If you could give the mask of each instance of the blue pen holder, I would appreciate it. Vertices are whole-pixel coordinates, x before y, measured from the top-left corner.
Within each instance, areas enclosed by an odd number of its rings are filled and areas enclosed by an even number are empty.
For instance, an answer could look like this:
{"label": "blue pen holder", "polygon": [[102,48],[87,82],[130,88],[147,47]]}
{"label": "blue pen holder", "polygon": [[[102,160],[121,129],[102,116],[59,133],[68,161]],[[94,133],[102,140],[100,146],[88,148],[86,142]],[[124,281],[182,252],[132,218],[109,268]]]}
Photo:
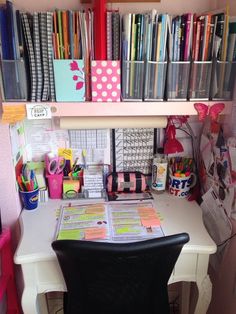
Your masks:
{"label": "blue pen holder", "polygon": [[39,193],[39,189],[37,189],[33,191],[19,191],[22,202],[25,209],[30,210],[36,209],[38,205]]}

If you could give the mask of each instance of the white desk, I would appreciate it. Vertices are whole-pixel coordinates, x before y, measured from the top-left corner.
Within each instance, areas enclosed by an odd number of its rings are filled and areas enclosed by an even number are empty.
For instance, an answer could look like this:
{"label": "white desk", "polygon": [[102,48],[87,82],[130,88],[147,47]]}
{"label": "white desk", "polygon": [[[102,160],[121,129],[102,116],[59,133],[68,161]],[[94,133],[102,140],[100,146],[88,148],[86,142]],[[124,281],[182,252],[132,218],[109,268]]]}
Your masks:
{"label": "white desk", "polygon": [[[51,242],[53,241],[56,224],[56,219],[55,210],[60,207],[62,201],[56,201],[54,200],[39,206],[35,211],[23,210],[20,219],[22,236],[15,255],[14,260],[16,264],[21,264],[24,280],[24,289],[22,297],[22,307],[25,314],[46,313],[46,306],[40,313],[37,300],[37,295],[51,291],[65,291],[66,289],[61,271],[54,252],[51,247]],[[211,297],[211,283],[207,274],[209,255],[216,251],[216,246],[208,234],[202,222],[202,216],[201,209],[196,203],[178,199],[165,193],[160,195],[155,196],[155,205],[163,218],[162,227],[165,235],[169,235],[177,233],[186,232],[190,235],[190,241],[183,248],[169,282],[170,283],[179,281],[196,282],[199,292],[198,301],[195,310],[195,314],[205,314],[207,310]],[[185,300],[187,299],[182,308],[182,313],[188,313],[188,297],[189,290],[186,289]],[[62,202],[68,203],[67,200]]]}

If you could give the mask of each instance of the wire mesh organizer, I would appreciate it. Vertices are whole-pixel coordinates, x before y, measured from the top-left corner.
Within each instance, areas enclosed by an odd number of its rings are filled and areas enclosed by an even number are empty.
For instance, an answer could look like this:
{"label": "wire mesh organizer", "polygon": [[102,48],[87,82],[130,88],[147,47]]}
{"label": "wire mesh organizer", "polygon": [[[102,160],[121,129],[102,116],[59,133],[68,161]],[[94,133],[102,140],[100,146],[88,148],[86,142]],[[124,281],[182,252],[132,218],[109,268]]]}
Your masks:
{"label": "wire mesh organizer", "polygon": [[233,99],[233,95],[234,87],[236,76],[236,62],[224,62],[216,60],[215,59],[213,66],[212,76],[211,81],[211,96],[212,100],[231,100]]}

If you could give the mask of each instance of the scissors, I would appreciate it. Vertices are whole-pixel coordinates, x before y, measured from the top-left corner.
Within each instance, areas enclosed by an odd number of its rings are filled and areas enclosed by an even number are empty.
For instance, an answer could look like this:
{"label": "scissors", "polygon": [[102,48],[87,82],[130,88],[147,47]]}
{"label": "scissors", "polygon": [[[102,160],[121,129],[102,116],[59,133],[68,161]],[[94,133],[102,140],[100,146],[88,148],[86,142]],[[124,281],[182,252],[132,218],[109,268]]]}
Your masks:
{"label": "scissors", "polygon": [[64,168],[65,168],[66,162],[65,158],[63,157],[59,157],[57,156],[50,159],[48,159],[47,166],[47,172],[52,175],[54,174],[58,174],[62,173]]}

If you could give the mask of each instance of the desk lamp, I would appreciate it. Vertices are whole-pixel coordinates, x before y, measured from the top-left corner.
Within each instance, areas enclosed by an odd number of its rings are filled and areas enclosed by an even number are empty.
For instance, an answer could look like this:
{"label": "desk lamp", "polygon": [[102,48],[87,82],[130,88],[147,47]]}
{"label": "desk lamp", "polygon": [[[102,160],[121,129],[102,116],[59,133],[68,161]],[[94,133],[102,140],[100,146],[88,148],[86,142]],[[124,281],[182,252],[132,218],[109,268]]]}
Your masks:
{"label": "desk lamp", "polygon": [[164,146],[164,153],[166,154],[170,154],[182,152],[184,151],[182,144],[176,139],[176,129],[174,125],[169,118],[166,132],[166,140]]}

